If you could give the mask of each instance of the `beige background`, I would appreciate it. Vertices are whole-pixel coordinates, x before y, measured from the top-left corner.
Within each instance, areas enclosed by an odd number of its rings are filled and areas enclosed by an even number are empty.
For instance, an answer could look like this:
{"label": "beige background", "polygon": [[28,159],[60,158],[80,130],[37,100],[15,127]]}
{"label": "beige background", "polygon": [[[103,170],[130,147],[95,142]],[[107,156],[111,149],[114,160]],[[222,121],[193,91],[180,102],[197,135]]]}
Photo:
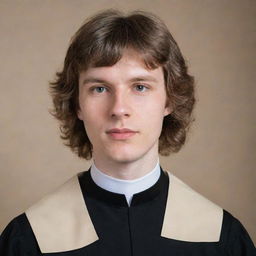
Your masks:
{"label": "beige background", "polygon": [[0,59],[0,102],[1,116],[0,120],[1,138],[0,159],[1,163],[0,182],[0,232],[14,216],[22,212],[34,202],[76,173],[87,169],[91,163],[76,158],[60,141],[57,122],[48,114],[51,102],[48,92],[48,81],[52,79],[56,70],[60,69],[70,38],[86,17],[104,8],[117,8],[124,10],[142,9],[155,12],[166,22],[180,46],[189,64],[191,73],[196,76],[198,101],[195,113],[196,119],[187,144],[180,153],[167,158],[161,158],[163,167],[170,170],[201,193],[239,218],[256,243],[256,202],[255,190],[256,182],[255,167],[256,163],[255,150],[256,140],[254,134],[256,130],[255,114],[256,102],[255,76],[256,44],[256,0],[195,0],[121,1],[100,0],[94,1],[84,0],[24,0],[8,1],[0,0]]}

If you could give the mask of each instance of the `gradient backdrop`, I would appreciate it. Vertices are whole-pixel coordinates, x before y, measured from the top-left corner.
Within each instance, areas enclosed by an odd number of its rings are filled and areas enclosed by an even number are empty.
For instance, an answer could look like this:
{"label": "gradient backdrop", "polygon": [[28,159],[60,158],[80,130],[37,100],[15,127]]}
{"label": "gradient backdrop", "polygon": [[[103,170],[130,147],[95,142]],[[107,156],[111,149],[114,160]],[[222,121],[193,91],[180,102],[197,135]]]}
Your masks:
{"label": "gradient backdrop", "polygon": [[191,131],[187,144],[178,154],[165,158],[161,158],[162,166],[171,171],[199,192],[224,208],[240,219],[256,243],[256,175],[255,171],[256,161],[255,147],[256,117],[255,113],[256,103],[256,77],[255,73],[256,61],[256,0],[158,0],[154,1],[144,0],[99,0],[95,1],[83,0],[0,0],[0,59],[0,108],[1,112],[0,123],[1,134],[0,161],[0,233],[12,218],[21,213],[34,202],[55,188],[77,172],[85,170],[90,166],[90,162],[79,159],[63,146],[59,136],[58,123],[47,113],[52,104],[48,91],[48,83],[54,76],[55,71],[60,70],[69,41],[74,32],[79,28],[85,18],[104,8],[116,8],[126,11],[140,9],[154,12],[164,20],[172,32],[188,62],[191,72],[196,78],[197,96],[198,100],[195,111],[196,120]]}

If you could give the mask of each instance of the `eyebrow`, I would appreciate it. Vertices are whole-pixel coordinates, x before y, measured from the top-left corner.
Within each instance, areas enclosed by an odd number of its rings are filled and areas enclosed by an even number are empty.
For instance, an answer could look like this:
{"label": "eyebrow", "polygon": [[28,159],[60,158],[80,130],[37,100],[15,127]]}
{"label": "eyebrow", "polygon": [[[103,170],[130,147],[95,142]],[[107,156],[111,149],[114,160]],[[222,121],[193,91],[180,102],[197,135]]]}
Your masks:
{"label": "eyebrow", "polygon": [[158,80],[152,76],[145,75],[147,76],[139,76],[131,79],[130,81],[135,82],[149,81],[150,82],[157,82]]}
{"label": "eyebrow", "polygon": [[108,82],[102,79],[92,78],[86,78],[88,79],[84,79],[82,83],[83,85],[91,83],[106,83]]}
{"label": "eyebrow", "polygon": [[[147,76],[141,76],[135,77],[129,80],[131,82],[141,82],[146,81],[153,82],[157,82],[158,80],[152,76],[151,76],[145,75]],[[97,78],[90,77],[85,79],[84,79],[82,83],[83,85],[93,83],[109,83],[106,80]]]}

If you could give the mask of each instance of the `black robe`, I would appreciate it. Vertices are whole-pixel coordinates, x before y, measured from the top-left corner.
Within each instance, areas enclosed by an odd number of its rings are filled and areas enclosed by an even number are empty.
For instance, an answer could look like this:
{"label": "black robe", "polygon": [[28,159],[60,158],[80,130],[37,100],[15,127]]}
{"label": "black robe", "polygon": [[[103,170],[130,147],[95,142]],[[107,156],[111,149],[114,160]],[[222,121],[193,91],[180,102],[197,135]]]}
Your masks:
{"label": "black robe", "polygon": [[[33,219],[29,213],[24,213],[12,220],[3,232],[0,238],[0,256],[37,256],[41,255],[64,256],[151,256],[181,256],[185,255],[194,256],[199,256],[203,255],[208,256],[252,256],[256,255],[256,250],[248,234],[240,222],[225,210],[221,210],[221,223],[219,235],[217,240],[209,241],[200,240],[200,235],[198,241],[189,241],[163,235],[163,229],[166,212],[169,186],[169,177],[165,172],[161,171],[161,175],[157,183],[145,191],[134,195],[130,207],[127,204],[125,196],[107,191],[97,186],[93,181],[89,171],[80,174],[78,180],[82,193],[81,193],[92,224],[90,232],[96,236],[92,239],[89,237],[85,245],[78,248],[70,248],[65,251],[51,249],[44,251],[44,246],[36,232],[36,228],[33,224]],[[54,249],[55,243],[51,232],[46,230],[43,239],[47,242],[48,235]],[[79,226],[77,234],[86,230],[87,226],[83,227]],[[61,229],[64,224],[60,221],[53,230],[58,229],[58,224]],[[67,205],[72,198],[66,197]],[[187,211],[190,212],[190,205],[187,205]],[[62,232],[58,233],[61,242]],[[191,221],[195,218],[198,216],[192,216]],[[209,230],[204,230],[206,235]],[[170,205],[173,203],[170,197]],[[208,226],[202,225],[202,229]],[[193,205],[193,200],[189,203]],[[63,228],[63,237],[65,236]],[[210,229],[209,232],[215,232]],[[56,219],[58,222],[58,215]]]}

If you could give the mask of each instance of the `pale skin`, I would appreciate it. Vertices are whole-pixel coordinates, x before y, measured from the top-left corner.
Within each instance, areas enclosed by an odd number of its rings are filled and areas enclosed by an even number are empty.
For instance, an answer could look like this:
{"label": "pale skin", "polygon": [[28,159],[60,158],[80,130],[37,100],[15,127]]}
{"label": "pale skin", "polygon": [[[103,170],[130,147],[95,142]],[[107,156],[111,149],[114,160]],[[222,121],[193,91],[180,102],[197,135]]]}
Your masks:
{"label": "pale skin", "polygon": [[162,66],[155,69],[148,69],[138,53],[130,49],[125,51],[122,57],[115,65],[108,67],[94,67],[80,73],[79,82],[79,103],[78,118],[84,122],[85,129],[93,147],[93,159],[96,167],[106,174],[116,178],[130,180],[136,179],[145,175],[154,168],[158,160],[158,142],[162,127],[163,119],[166,115],[170,114],[171,110],[166,103],[166,93]]}

